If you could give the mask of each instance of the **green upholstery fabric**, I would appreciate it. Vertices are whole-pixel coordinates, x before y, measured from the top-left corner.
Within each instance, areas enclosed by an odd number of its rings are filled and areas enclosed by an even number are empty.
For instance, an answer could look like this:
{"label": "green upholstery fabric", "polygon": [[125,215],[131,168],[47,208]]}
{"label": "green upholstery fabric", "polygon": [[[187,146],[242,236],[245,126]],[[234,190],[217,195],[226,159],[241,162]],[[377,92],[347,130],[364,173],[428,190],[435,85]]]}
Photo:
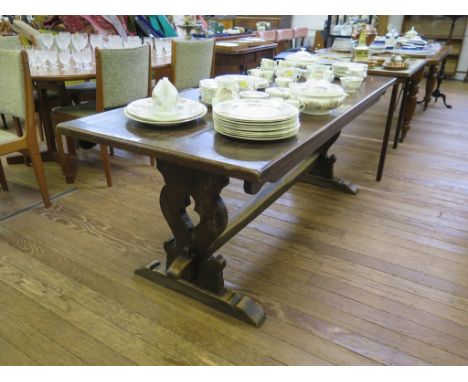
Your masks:
{"label": "green upholstery fabric", "polygon": [[0,100],[0,113],[10,114],[21,119],[26,119],[26,99],[23,68],[21,57],[21,51],[7,50],[0,50],[0,89],[1,93]]}
{"label": "green upholstery fabric", "polygon": [[96,113],[96,102],[87,102],[76,105],[63,106],[52,109],[54,113],[66,114],[67,115],[74,116],[77,118],[85,117]]}
{"label": "green upholstery fabric", "polygon": [[2,130],[0,130],[0,145],[17,140],[19,137],[15,134]]}
{"label": "green upholstery fabric", "polygon": [[109,108],[122,106],[127,104],[132,101],[143,98],[148,97],[149,53],[148,45],[129,49],[109,49],[101,50],[102,73],[103,91],[104,108]]}
{"label": "green upholstery fabric", "polygon": [[21,50],[21,43],[19,37],[20,36],[0,36],[0,49],[11,50]]}
{"label": "green upholstery fabric", "polygon": [[199,81],[210,77],[213,55],[214,39],[203,39],[201,40],[174,40],[176,56],[176,62],[174,70],[175,78],[175,85],[177,89],[183,89],[197,87],[199,86]]}

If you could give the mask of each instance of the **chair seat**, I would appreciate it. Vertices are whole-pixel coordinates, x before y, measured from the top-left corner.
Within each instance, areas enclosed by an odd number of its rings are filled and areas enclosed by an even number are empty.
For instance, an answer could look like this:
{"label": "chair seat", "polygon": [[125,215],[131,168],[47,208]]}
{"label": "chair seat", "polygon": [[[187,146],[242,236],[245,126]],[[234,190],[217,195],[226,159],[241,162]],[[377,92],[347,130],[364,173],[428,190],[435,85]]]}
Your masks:
{"label": "chair seat", "polygon": [[78,118],[85,117],[91,115],[96,114],[96,103],[92,101],[83,103],[77,105],[61,106],[53,109],[52,112],[55,114],[61,114],[65,116],[70,116],[70,118]]}
{"label": "chair seat", "polygon": [[5,144],[16,140],[20,138],[15,134],[4,130],[0,130],[0,145],[3,144]]}

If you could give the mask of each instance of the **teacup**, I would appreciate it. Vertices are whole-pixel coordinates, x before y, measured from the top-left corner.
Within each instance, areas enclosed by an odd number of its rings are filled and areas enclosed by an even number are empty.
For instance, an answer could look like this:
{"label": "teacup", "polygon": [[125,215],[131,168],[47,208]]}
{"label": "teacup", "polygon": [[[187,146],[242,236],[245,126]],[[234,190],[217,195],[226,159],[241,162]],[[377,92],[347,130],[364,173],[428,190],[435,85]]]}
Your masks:
{"label": "teacup", "polygon": [[266,58],[262,58],[261,61],[261,68],[264,69],[272,69],[276,68],[276,61],[271,59]]}
{"label": "teacup", "polygon": [[238,81],[238,85],[240,90],[256,90],[255,86],[255,82],[253,78],[246,76],[239,80]]}
{"label": "teacup", "polygon": [[299,79],[301,75],[298,70],[299,69],[295,68],[289,67],[291,68],[278,68],[276,71],[277,78],[278,77],[288,78],[286,77],[292,78],[295,80]]}
{"label": "teacup", "polygon": [[260,68],[255,68],[247,70],[247,74],[253,76],[261,77],[262,75],[262,69]]}
{"label": "teacup", "polygon": [[277,63],[277,67],[280,68],[290,68],[295,66],[293,62],[284,60],[278,60]]}
{"label": "teacup", "polygon": [[279,87],[288,88],[290,84],[294,82],[294,79],[290,77],[277,77],[275,80],[275,82]]}
{"label": "teacup", "polygon": [[275,73],[275,70],[271,69],[272,70],[265,70],[267,69],[263,70],[262,71],[261,77],[262,77],[269,81],[270,83],[273,82],[274,77]]}
{"label": "teacup", "polygon": [[354,76],[345,76],[340,78],[342,86],[347,93],[354,93],[360,86],[363,80],[363,78],[362,77]]}
{"label": "teacup", "polygon": [[367,66],[363,64],[353,64],[349,66],[347,70],[347,75],[350,76],[355,76],[359,77],[364,78],[367,76]]}
{"label": "teacup", "polygon": [[307,66],[308,74],[307,78],[308,80],[312,79],[319,80],[326,80],[330,82],[334,81],[334,74],[332,68],[328,66],[317,64],[312,64],[314,65],[309,65]]}
{"label": "teacup", "polygon": [[212,101],[213,105],[219,102],[238,98],[239,86],[237,80],[233,78],[217,78],[218,86],[215,95]]}
{"label": "teacup", "polygon": [[269,94],[271,98],[277,98],[286,99],[290,96],[290,92],[289,88],[274,87],[270,87],[270,88],[265,89],[265,92]]}

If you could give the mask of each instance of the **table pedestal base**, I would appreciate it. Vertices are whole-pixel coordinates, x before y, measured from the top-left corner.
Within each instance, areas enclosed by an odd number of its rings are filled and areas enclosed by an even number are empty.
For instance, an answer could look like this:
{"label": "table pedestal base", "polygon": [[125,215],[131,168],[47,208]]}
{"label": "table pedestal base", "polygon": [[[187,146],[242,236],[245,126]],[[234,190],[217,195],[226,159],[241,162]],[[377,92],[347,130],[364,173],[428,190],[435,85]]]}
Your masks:
{"label": "table pedestal base", "polygon": [[168,288],[182,293],[196,299],[213,308],[236,318],[258,327],[262,325],[266,319],[266,315],[261,305],[251,298],[233,290],[225,288],[223,292],[219,295],[198,287],[197,285],[182,279],[177,279],[173,277],[164,270],[165,268],[159,261],[155,261],[147,266],[135,271],[137,275]]}
{"label": "table pedestal base", "polygon": [[440,92],[439,89],[436,89],[432,94],[432,95],[435,99],[434,102],[438,102],[437,101],[439,97],[443,99],[442,100],[446,108],[452,108],[452,106],[447,104],[446,101],[446,95]]}
{"label": "table pedestal base", "polygon": [[336,156],[332,155],[321,159],[320,156],[317,162],[319,166],[321,161],[323,162],[321,167],[316,167],[312,168],[310,172],[303,175],[300,179],[303,182],[339,191],[349,194],[356,195],[359,190],[358,186],[352,183],[351,181],[336,177],[333,174],[333,165],[336,160]]}
{"label": "table pedestal base", "polygon": [[328,150],[331,146],[338,138],[340,134],[337,134],[323,146],[319,150],[320,154],[309,170],[300,177],[300,180],[307,183],[331,189],[354,195],[358,193],[358,187],[348,180],[345,180],[334,176],[334,165],[336,161],[336,156],[327,154]]}

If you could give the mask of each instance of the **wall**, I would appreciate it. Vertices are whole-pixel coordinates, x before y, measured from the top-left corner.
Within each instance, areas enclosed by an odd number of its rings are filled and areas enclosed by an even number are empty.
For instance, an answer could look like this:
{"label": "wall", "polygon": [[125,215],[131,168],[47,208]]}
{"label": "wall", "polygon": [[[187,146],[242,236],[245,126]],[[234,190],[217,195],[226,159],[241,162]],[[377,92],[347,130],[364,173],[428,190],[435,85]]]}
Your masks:
{"label": "wall", "polygon": [[327,19],[327,15],[292,15],[291,28],[302,27],[309,27],[309,32],[308,37],[305,42],[305,45],[309,45],[313,44],[315,37],[315,32],[318,31],[323,30]]}
{"label": "wall", "polygon": [[[404,16],[402,15],[390,15],[389,18],[388,22],[388,26],[392,28],[395,28],[397,32],[401,33],[402,32],[401,30],[403,22]],[[407,31],[402,31],[405,32]]]}
{"label": "wall", "polygon": [[460,54],[457,68],[457,72],[455,76],[455,79],[460,80],[464,80],[467,74],[468,70],[468,22],[465,29],[464,38]]}

